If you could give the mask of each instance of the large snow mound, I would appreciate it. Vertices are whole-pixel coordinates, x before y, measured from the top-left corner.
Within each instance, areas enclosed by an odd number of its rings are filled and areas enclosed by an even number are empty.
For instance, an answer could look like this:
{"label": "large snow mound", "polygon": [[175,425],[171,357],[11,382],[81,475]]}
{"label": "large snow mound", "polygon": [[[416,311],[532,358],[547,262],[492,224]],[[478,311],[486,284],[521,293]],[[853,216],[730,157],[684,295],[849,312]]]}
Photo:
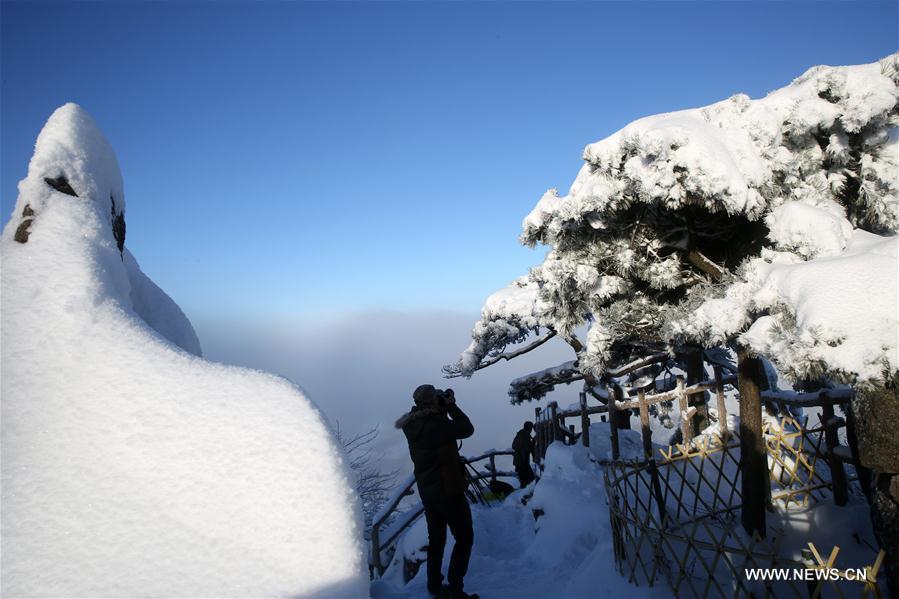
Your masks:
{"label": "large snow mound", "polygon": [[[7,596],[365,596],[369,590],[358,511],[340,451],[317,408],[287,381],[259,372],[207,362],[200,357],[196,334],[176,304],[145,276],[129,252],[120,253],[111,225],[125,211],[122,179],[112,150],[92,120],[78,105],[67,104],[55,112],[41,133],[11,221],[0,240],[2,251],[2,383],[2,595]],[[22,214],[34,213],[26,243],[15,241]],[[52,188],[44,179],[65,177],[75,195]]]}

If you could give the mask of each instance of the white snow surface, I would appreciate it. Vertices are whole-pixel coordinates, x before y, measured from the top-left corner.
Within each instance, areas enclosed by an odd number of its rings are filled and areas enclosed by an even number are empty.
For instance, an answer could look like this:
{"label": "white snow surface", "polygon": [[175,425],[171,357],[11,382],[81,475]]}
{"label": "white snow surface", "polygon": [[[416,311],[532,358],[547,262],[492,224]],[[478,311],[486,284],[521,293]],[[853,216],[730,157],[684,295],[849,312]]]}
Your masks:
{"label": "white snow surface", "polygon": [[[610,523],[607,510],[600,466],[592,461],[586,448],[555,442],[548,448],[543,475],[539,481],[512,493],[499,505],[492,507],[471,506],[474,528],[474,543],[469,569],[465,579],[465,590],[487,599],[555,597],[574,599],[593,597],[670,597],[670,591],[663,583],[652,587],[635,587],[615,571]],[[378,599],[426,597],[426,564],[422,564],[416,576],[405,586],[399,572],[388,570],[383,578],[372,584],[372,596]],[[420,545],[426,529],[419,526],[408,533],[414,538],[404,550]],[[452,537],[448,534],[443,567],[445,573],[453,546]],[[533,495],[524,506],[521,500],[532,491]]]}
{"label": "white snow surface", "polygon": [[[820,362],[860,380],[871,380],[898,369],[897,340],[899,333],[897,290],[897,274],[899,270],[899,237],[883,237],[855,229],[844,252],[808,261],[757,263],[760,285],[751,296],[756,309],[767,309],[771,314],[755,321],[741,339],[762,354],[779,357],[783,363],[798,364]],[[795,326],[783,327],[784,318],[795,319]]]}
{"label": "white snow surface", "polygon": [[[2,360],[2,515],[2,596],[124,596],[130,597],[367,596],[368,582],[358,508],[349,483],[342,454],[317,408],[289,382],[265,373],[208,362],[200,358],[196,334],[176,304],[144,275],[129,252],[120,255],[111,231],[111,194],[119,212],[125,207],[122,180],[114,154],[89,115],[75,104],[67,104],[55,112],[41,133],[11,221],[2,235]],[[12,239],[25,204],[36,211],[29,240],[24,245]],[[56,192],[42,180],[64,175],[79,197]]]}
{"label": "white snow surface", "polygon": [[773,210],[766,218],[766,223],[769,229],[768,237],[781,248],[792,251],[805,258],[809,258],[839,254],[845,249],[853,232],[852,224],[844,217],[844,208],[831,201],[821,206],[815,206],[799,201],[788,201]]}

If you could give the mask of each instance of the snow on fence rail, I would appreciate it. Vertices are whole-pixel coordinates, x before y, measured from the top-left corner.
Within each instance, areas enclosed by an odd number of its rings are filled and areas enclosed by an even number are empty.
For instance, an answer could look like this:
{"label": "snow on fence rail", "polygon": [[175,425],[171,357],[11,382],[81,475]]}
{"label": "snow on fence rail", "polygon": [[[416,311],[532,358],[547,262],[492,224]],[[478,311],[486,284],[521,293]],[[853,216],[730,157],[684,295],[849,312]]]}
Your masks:
{"label": "snow on fence rail", "polygon": [[[375,578],[380,577],[385,571],[390,559],[383,559],[393,550],[398,539],[424,512],[424,508],[420,501],[410,504],[407,509],[399,510],[403,499],[415,494],[415,479],[413,474],[397,487],[383,507],[378,511],[373,519],[371,534],[371,543],[369,559],[371,576]],[[469,487],[477,486],[477,481],[489,478],[494,483],[498,477],[517,478],[515,472],[499,470],[496,465],[496,456],[513,456],[512,449],[500,450],[492,449],[478,456],[463,458],[466,468],[472,467],[471,471],[467,472]],[[472,496],[483,501],[483,496],[478,489],[470,489]],[[486,460],[485,470],[479,470],[473,465]]]}

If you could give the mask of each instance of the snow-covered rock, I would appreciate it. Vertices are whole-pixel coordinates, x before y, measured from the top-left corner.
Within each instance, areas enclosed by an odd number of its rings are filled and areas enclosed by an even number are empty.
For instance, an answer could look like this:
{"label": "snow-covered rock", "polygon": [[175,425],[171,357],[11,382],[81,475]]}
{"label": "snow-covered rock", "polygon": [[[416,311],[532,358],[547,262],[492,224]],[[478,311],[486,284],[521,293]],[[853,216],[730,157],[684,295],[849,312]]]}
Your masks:
{"label": "snow-covered rock", "polygon": [[2,595],[7,596],[367,596],[368,585],[359,514],[340,451],[319,411],[296,387],[276,376],[204,361],[191,324],[173,301],[143,274],[128,250],[118,247],[124,240],[124,190],[115,155],[89,115],[77,105],[67,104],[54,113],[41,133],[12,218],[2,235],[2,383]]}

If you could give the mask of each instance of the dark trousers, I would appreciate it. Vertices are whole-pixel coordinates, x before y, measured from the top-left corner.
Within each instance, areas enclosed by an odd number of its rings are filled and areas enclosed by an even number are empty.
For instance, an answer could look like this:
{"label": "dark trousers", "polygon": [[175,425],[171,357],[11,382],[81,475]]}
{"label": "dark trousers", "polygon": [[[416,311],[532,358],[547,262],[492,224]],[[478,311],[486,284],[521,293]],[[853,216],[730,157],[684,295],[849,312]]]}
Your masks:
{"label": "dark trousers", "polygon": [[530,464],[525,464],[521,465],[516,465],[515,468],[516,473],[520,481],[521,488],[527,487],[526,486],[535,479],[535,475],[532,468],[531,468]]}
{"label": "dark trousers", "polygon": [[438,594],[443,578],[441,570],[446,540],[446,529],[448,525],[455,540],[455,544],[450,560],[447,579],[450,590],[463,591],[463,578],[467,572],[473,541],[472,518],[467,498],[463,495],[425,503],[425,513],[429,538],[427,556],[427,586],[430,593]]}

